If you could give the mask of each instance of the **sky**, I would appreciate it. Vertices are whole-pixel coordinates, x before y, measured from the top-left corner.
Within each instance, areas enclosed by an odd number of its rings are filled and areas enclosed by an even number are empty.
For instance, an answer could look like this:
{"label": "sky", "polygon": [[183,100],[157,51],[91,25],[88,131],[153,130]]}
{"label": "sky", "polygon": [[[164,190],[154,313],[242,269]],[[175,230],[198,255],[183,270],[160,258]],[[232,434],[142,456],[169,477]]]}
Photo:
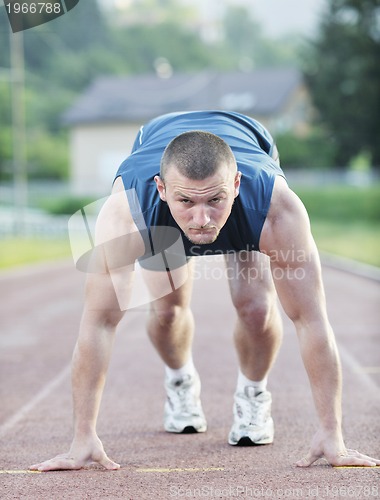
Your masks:
{"label": "sky", "polygon": [[[253,13],[256,19],[262,23],[263,29],[266,34],[274,37],[296,32],[305,35],[314,34],[319,23],[319,17],[326,4],[326,0],[248,0],[245,4],[251,4]],[[233,3],[243,3],[241,0]]]}
{"label": "sky", "polygon": [[[316,31],[319,21],[320,14],[328,0],[177,0],[186,4],[197,5],[199,10],[203,16],[207,18],[221,15],[224,7],[229,4],[234,5],[243,5],[251,9],[254,18],[262,24],[263,32],[270,37],[279,37],[288,34],[292,34],[313,35]],[[129,6],[134,0],[97,0],[104,6],[112,4],[122,6]]]}

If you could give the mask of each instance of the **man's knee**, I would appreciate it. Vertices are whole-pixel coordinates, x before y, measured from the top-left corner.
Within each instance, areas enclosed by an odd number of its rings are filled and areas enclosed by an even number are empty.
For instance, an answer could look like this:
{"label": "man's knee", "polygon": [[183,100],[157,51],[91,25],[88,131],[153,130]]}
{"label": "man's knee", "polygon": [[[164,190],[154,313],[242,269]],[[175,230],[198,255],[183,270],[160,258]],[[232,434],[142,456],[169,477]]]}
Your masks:
{"label": "man's knee", "polygon": [[151,315],[154,319],[159,325],[159,326],[169,328],[177,324],[185,312],[185,308],[176,304],[169,304],[167,305],[158,307],[153,305],[151,307]]}
{"label": "man's knee", "polygon": [[254,299],[246,296],[242,296],[235,298],[234,303],[239,319],[242,323],[258,332],[267,328],[276,312],[276,302],[273,294],[268,293],[258,298]]}
{"label": "man's knee", "polygon": [[95,329],[99,327],[105,331],[105,332],[114,333],[116,329],[124,315],[124,311],[116,310],[109,310],[105,309],[99,310],[92,309],[88,307],[85,307],[82,317],[82,323],[85,323]]}

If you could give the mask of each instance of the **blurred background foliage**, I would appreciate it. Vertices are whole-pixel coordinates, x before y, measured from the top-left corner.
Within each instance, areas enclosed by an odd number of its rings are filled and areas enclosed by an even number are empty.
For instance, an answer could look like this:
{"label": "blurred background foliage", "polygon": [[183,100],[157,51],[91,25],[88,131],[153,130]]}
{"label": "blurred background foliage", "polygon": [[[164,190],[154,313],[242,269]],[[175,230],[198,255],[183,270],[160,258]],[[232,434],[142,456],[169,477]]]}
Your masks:
{"label": "blurred background foliage", "polygon": [[[128,9],[117,12],[110,7],[111,2],[98,3],[94,0],[81,0],[75,9],[68,14],[47,24],[24,32],[27,147],[28,175],[30,179],[68,180],[68,135],[61,123],[61,115],[96,77],[104,75],[123,75],[155,72],[155,63],[160,57],[168,60],[174,72],[196,72],[207,68],[219,71],[249,70],[272,66],[297,67],[303,72],[315,107],[315,119],[309,134],[301,138],[289,133],[277,137],[283,168],[380,170],[380,0],[326,0],[326,9],[315,34],[308,38],[296,34],[273,38],[266,36],[251,11],[243,6],[229,6],[220,20],[218,36],[202,36],[196,26],[197,13],[193,4],[170,0],[142,0],[131,2]],[[296,189],[309,211],[318,241],[323,249],[359,258],[353,241],[367,249],[364,260],[379,266],[379,187],[357,189],[353,188],[328,189],[320,185],[310,189]],[[11,85],[7,73],[11,65],[9,41],[10,29],[5,9],[0,7],[0,181],[11,181],[12,175]],[[48,200],[43,207],[55,213],[72,213],[89,200]],[[349,229],[351,245],[344,242]],[[29,245],[23,245],[29,255],[33,254]],[[35,255],[45,255],[39,249]]]}
{"label": "blurred background foliage", "polygon": [[335,151],[334,158],[336,165],[346,166],[358,155],[366,151],[374,168],[380,168],[380,121],[379,117],[380,97],[380,0],[329,0],[328,9],[322,19],[318,36],[308,44],[301,64],[316,107],[319,113],[319,122],[335,136]]}
{"label": "blurred background foliage", "polygon": [[[265,37],[259,24],[244,6],[229,6],[221,20],[219,37],[205,41],[194,27],[195,9],[174,0],[157,1],[143,0],[133,3],[124,13],[125,19],[110,9],[104,10],[93,0],[82,0],[73,12],[44,25],[24,32],[26,80],[26,111],[30,176],[64,179],[68,175],[66,136],[60,122],[61,113],[74,101],[75,97],[99,75],[110,74],[130,74],[154,72],[155,60],[165,56],[175,72],[194,72],[207,68],[223,71],[240,69],[245,71],[266,66],[296,66],[304,72],[317,113],[315,127],[309,136],[301,139],[288,134],[277,138],[285,167],[313,167],[332,166],[347,167],[356,156],[364,153],[373,167],[378,168],[380,164],[380,120],[377,112],[380,104],[380,27],[379,0],[327,0],[328,6],[315,39],[302,39],[297,35],[274,39]],[[10,84],[3,78],[0,83],[0,180],[9,177],[11,148],[10,117]],[[0,9],[0,68],[9,68],[9,28],[5,10]]]}

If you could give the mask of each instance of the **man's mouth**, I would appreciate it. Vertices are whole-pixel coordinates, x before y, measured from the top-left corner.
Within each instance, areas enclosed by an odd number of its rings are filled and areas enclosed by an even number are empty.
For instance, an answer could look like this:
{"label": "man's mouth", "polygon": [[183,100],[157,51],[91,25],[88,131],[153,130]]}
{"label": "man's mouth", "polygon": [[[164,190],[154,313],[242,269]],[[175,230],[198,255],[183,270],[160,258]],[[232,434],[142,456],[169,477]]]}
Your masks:
{"label": "man's mouth", "polygon": [[187,238],[194,244],[208,244],[213,243],[216,239],[218,235],[218,229],[214,226],[210,226],[203,228],[195,228],[193,227],[189,228],[186,234]]}
{"label": "man's mouth", "polygon": [[216,227],[214,226],[206,226],[204,227],[191,227],[190,226],[189,231],[203,233],[211,232],[216,230]]}

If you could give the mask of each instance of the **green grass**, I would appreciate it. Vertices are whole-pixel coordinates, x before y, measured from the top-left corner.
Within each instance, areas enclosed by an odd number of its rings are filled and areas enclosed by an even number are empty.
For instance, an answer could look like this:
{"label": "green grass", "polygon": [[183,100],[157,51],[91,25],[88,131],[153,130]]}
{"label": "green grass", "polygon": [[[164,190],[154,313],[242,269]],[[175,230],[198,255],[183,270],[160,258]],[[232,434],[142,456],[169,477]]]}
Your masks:
{"label": "green grass", "polygon": [[331,253],[380,267],[380,184],[368,187],[333,186],[314,188],[293,188],[306,206],[311,220],[313,233],[319,249]]}
{"label": "green grass", "polygon": [[380,183],[370,187],[335,186],[306,188],[293,188],[305,205],[307,209],[311,219],[340,222],[346,224],[353,222],[367,222],[380,223]]}
{"label": "green grass", "polygon": [[331,221],[312,220],[312,231],[319,250],[327,252],[368,264],[380,267],[380,225],[363,222],[356,222],[347,224]]}
{"label": "green grass", "polygon": [[[317,220],[312,220],[312,231],[319,250],[328,252],[365,263],[380,267],[380,225],[375,223],[359,222],[344,224],[335,221]],[[0,268],[4,269],[33,263],[72,257],[68,239],[60,239],[50,240],[13,238],[2,241],[0,247]]]}
{"label": "green grass", "polygon": [[[380,267],[380,183],[370,187],[360,188],[341,186],[310,188],[293,188],[303,201],[308,211],[312,224],[312,230],[319,249],[359,261]],[[12,238],[1,241],[0,246],[0,268],[8,268],[31,263],[71,257],[69,239],[54,239]]]}
{"label": "green grass", "polygon": [[71,257],[71,252],[68,238],[56,239],[22,238],[10,238],[1,241],[0,246],[0,268],[4,269],[29,264],[46,261],[57,260]]}

